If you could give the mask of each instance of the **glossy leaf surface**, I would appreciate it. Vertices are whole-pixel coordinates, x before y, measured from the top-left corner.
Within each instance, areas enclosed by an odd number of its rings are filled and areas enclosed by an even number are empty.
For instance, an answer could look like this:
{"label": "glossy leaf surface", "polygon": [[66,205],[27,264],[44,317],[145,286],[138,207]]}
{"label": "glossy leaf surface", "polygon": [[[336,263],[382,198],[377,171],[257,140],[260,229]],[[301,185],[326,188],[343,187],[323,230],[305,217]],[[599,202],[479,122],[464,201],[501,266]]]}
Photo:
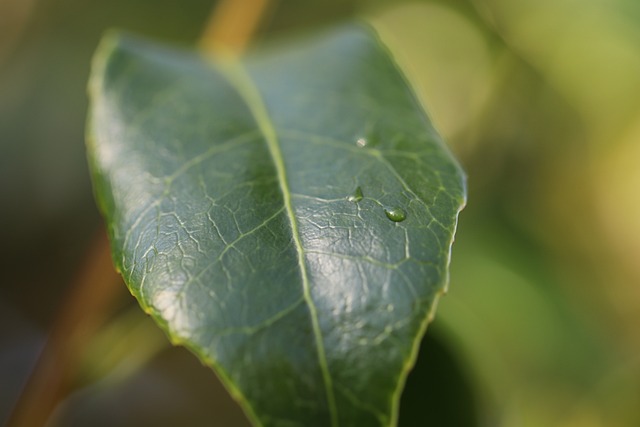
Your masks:
{"label": "glossy leaf surface", "polygon": [[96,196],[107,221],[116,265],[134,295],[175,342],[187,346],[217,372],[257,426],[388,426],[396,423],[399,395],[438,295],[444,290],[457,215],[464,202],[464,178],[392,60],[369,29],[352,25],[312,38],[250,54],[241,61],[220,61],[118,35],[106,36],[96,56],[90,90],[92,100],[88,148]]}

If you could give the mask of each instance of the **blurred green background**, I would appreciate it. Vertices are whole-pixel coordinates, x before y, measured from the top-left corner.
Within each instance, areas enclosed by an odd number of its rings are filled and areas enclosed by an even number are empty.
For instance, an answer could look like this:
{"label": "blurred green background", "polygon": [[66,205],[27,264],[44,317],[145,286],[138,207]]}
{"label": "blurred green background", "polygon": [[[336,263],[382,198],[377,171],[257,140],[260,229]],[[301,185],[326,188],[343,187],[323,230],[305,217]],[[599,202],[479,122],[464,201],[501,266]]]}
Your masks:
{"label": "blurred green background", "polygon": [[[640,426],[640,140],[640,3],[636,0],[439,0],[405,1],[357,0],[280,0],[267,18],[256,43],[273,36],[283,37],[360,16],[372,22],[408,76],[435,123],[468,172],[469,202],[462,214],[453,253],[450,293],[442,299],[403,397],[400,426],[629,427]],[[101,222],[92,198],[83,140],[87,103],[85,89],[92,53],[104,29],[117,27],[186,47],[195,43],[215,2],[207,0],[22,0],[0,0],[0,259],[3,275],[0,290],[0,422],[5,420],[22,387]],[[49,426],[246,426],[247,422],[212,374],[185,350],[171,347],[124,291],[113,315],[91,341],[72,394],[61,402]]]}

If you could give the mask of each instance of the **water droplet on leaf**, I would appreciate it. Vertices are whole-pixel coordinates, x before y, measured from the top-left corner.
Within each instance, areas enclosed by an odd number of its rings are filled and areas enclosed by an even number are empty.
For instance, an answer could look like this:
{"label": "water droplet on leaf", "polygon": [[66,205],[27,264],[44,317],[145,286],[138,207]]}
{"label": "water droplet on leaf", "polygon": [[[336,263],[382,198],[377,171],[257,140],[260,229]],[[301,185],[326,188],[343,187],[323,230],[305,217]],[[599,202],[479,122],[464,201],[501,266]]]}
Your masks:
{"label": "water droplet on leaf", "polygon": [[405,220],[406,218],[406,213],[402,208],[396,207],[386,207],[385,206],[384,211],[387,217],[391,220],[395,222],[400,222]]}
{"label": "water droplet on leaf", "polygon": [[367,140],[364,138],[358,138],[356,142],[356,145],[361,148],[365,147],[367,144]]}
{"label": "water droplet on leaf", "polygon": [[356,203],[362,200],[363,198],[363,194],[362,190],[360,186],[358,186],[351,195],[348,196],[347,200],[351,202],[356,202]]}

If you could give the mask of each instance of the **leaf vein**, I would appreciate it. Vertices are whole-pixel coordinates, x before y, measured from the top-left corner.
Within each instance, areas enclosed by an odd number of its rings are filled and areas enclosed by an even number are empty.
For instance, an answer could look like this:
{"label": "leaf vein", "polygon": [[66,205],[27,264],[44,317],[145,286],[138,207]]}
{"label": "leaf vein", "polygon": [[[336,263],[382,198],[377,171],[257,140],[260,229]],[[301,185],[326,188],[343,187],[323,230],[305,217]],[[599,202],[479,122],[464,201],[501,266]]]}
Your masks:
{"label": "leaf vein", "polygon": [[299,230],[291,200],[291,195],[279,140],[261,96],[259,92],[248,73],[239,62],[226,62],[217,64],[220,70],[230,83],[237,91],[248,107],[262,133],[275,166],[285,207],[289,219],[294,244],[296,248],[302,283],[304,299],[309,309],[319,363],[325,389],[328,407],[330,414],[332,427],[338,427],[338,420],[337,407],[330,373],[320,327],[318,313],[311,294],[308,274],[304,257],[304,253]]}

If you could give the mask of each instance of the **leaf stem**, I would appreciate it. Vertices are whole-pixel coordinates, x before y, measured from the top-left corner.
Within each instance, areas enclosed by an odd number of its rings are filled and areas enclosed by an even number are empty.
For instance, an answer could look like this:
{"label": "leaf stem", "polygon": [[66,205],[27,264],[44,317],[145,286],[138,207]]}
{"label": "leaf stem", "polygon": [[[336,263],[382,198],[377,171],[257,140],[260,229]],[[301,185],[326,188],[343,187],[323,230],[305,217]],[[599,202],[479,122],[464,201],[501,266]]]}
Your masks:
{"label": "leaf stem", "polygon": [[214,8],[200,40],[199,45],[204,52],[211,54],[238,55],[244,51],[255,34],[270,8],[276,0],[220,0]]}

